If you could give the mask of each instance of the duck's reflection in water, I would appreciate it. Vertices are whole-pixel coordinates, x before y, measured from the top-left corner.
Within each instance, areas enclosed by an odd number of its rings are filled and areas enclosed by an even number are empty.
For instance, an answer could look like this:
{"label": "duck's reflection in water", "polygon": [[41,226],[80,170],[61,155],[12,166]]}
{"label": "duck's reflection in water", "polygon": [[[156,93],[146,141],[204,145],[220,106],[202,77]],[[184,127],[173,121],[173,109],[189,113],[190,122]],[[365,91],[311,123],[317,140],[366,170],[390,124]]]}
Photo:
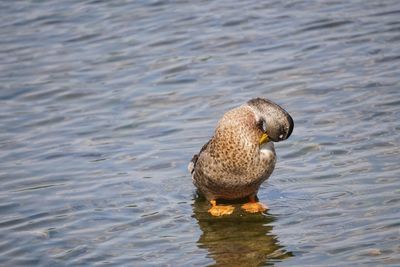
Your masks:
{"label": "duck's reflection in water", "polygon": [[208,250],[209,254],[215,261],[215,266],[260,266],[269,265],[287,258],[294,255],[290,252],[286,251],[284,247],[280,246],[276,235],[271,234],[272,227],[270,223],[275,220],[274,216],[262,214],[250,214],[242,212],[239,204],[235,205],[235,210],[233,214],[228,216],[216,217],[211,216],[208,212],[209,206],[208,202],[202,197],[196,197],[193,205],[194,215],[198,222],[200,228],[203,232],[198,241],[198,247],[203,248]]}

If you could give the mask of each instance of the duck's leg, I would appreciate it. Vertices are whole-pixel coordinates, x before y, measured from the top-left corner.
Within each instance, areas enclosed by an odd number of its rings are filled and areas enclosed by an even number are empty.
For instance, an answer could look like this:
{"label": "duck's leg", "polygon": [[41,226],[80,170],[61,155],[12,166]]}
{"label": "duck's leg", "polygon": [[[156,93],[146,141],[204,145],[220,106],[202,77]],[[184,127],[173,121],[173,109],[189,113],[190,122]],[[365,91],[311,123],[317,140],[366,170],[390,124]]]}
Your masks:
{"label": "duck's leg", "polygon": [[230,205],[217,205],[215,198],[214,200],[211,200],[210,203],[213,206],[207,211],[209,211],[211,215],[216,216],[228,215],[232,213],[234,211],[234,207]]}
{"label": "duck's leg", "polygon": [[249,202],[242,205],[241,208],[247,212],[252,213],[262,212],[269,208],[265,205],[259,202],[258,201],[256,194],[254,194],[249,196]]}

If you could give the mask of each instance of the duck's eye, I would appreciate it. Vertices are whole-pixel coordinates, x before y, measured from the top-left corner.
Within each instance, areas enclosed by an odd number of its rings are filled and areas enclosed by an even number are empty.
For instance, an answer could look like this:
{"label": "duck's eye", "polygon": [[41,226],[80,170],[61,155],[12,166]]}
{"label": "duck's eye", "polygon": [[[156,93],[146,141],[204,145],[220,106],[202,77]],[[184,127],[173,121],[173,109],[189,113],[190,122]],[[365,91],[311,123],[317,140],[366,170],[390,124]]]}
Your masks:
{"label": "duck's eye", "polygon": [[258,127],[264,132],[266,132],[266,128],[267,126],[265,121],[264,120],[260,120],[258,123]]}

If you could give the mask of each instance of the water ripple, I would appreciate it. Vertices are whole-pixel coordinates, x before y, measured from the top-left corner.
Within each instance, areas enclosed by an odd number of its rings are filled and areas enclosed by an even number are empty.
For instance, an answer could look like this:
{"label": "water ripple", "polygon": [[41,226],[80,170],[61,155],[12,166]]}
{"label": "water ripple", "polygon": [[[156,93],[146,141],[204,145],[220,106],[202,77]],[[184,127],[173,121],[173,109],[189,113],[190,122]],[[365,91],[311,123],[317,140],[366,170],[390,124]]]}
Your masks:
{"label": "water ripple", "polygon": [[[169,264],[176,266],[240,265],[323,266],[397,266],[399,261],[399,155],[399,40],[398,1],[375,2],[357,1],[248,1],[233,4],[227,0],[195,3],[178,1],[63,1],[28,1],[0,2],[0,122],[0,237],[0,261],[7,266],[122,265],[155,266]],[[230,217],[212,218],[207,211],[210,205],[203,199],[197,198],[186,166],[189,160],[212,134],[219,117],[226,111],[256,96],[265,96],[279,103],[291,113],[297,125],[289,141],[277,143],[278,164],[272,176],[259,190],[259,199],[269,205],[268,213],[251,215],[239,211]]]}

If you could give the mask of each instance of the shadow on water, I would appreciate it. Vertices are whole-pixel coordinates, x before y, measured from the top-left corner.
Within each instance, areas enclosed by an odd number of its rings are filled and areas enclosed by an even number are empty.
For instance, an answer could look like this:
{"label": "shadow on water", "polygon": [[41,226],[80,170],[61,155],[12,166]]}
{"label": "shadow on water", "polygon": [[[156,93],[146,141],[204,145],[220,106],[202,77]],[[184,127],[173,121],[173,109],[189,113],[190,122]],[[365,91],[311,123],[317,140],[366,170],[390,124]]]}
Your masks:
{"label": "shadow on water", "polygon": [[273,228],[270,224],[277,218],[269,214],[248,214],[240,210],[240,205],[236,203],[234,212],[232,215],[220,217],[213,217],[208,213],[209,205],[203,197],[196,197],[193,206],[194,215],[202,232],[197,244],[199,248],[208,250],[209,256],[216,262],[210,266],[257,266],[274,265],[274,263],[281,261],[294,255],[279,244],[278,237],[271,233]]}

